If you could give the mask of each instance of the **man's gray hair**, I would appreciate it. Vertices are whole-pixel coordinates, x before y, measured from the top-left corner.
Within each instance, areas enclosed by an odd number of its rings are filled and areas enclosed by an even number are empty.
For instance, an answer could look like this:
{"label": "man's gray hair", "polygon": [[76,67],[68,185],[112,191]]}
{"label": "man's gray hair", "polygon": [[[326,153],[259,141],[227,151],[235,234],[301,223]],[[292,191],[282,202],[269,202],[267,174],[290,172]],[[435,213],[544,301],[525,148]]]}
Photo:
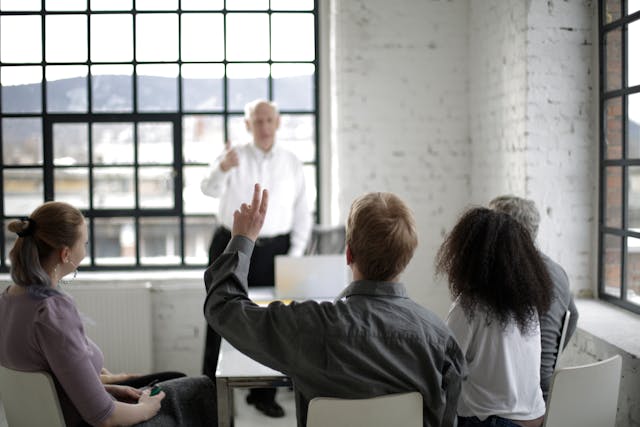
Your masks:
{"label": "man's gray hair", "polygon": [[511,216],[527,229],[533,241],[536,239],[540,220],[540,214],[535,204],[532,200],[526,199],[511,195],[505,195],[494,198],[489,204],[489,208],[499,212],[505,213]]}
{"label": "man's gray hair", "polygon": [[244,110],[244,116],[245,120],[249,121],[258,105],[264,104],[268,105],[273,108],[276,114],[276,115],[280,113],[277,105],[275,102],[264,99],[256,99],[246,104]]}

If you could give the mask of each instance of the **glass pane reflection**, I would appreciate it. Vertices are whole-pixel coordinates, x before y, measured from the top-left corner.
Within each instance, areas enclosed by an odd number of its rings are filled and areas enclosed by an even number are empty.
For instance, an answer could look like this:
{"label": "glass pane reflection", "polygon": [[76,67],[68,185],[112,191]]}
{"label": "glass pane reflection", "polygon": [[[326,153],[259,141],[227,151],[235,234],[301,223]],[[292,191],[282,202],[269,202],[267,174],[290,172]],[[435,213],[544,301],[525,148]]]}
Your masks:
{"label": "glass pane reflection", "polygon": [[53,143],[54,165],[69,165],[88,164],[88,125],[85,123],[53,123]]}

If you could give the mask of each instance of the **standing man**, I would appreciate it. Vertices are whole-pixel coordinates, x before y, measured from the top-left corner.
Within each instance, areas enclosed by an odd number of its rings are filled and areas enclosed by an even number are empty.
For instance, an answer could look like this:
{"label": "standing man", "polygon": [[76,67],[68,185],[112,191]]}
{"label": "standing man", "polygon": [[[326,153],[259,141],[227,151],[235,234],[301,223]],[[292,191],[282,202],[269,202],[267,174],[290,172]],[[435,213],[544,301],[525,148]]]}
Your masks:
{"label": "standing man", "polygon": [[[280,123],[279,111],[274,103],[260,99],[247,104],[245,108],[245,122],[247,130],[253,137],[253,142],[236,147],[227,142],[223,153],[212,165],[209,174],[201,181],[201,189],[204,194],[221,199],[218,217],[220,226],[215,230],[209,253],[209,263],[213,262],[222,254],[230,239],[234,211],[252,191],[255,183],[260,182],[270,189],[271,208],[267,217],[267,224],[260,233],[253,252],[248,277],[248,286],[274,286],[274,256],[284,254],[299,256],[303,255],[310,235],[312,220],[307,201],[302,164],[294,154],[278,146],[275,139]],[[246,401],[269,417],[284,417],[284,409],[275,402],[276,389],[251,389]],[[214,380],[221,338],[208,326],[204,356],[203,373]]]}
{"label": "standing man", "polygon": [[415,391],[421,393],[423,401],[423,426],[455,427],[457,418],[456,412],[462,381],[466,373],[464,356],[452,333],[436,315],[410,299],[399,278],[412,258],[418,241],[414,217],[407,205],[392,193],[369,193],[358,198],[352,204],[346,226],[346,262],[351,269],[354,281],[345,289],[344,298],[333,303],[311,301],[293,302],[288,305],[276,301],[263,308],[250,300],[247,293],[247,276],[252,252],[271,203],[270,194],[256,183],[251,204],[240,204],[234,215],[233,237],[222,255],[206,270],[204,278],[207,291],[204,309],[207,322],[233,345],[251,358],[289,376],[295,385],[298,426],[305,426],[309,400],[319,396],[355,399]]}
{"label": "standing man", "polygon": [[[540,313],[541,347],[541,360],[540,375],[541,387],[545,401],[548,395],[551,379],[558,356],[562,350],[559,346],[565,315],[567,311],[571,312],[565,343],[565,347],[575,331],[579,315],[571,293],[567,274],[561,266],[544,254],[539,252],[546,266],[553,285],[553,297],[549,310],[545,313]],[[510,195],[495,197],[488,206],[496,211],[508,214],[518,221],[529,233],[533,241],[536,239],[540,220],[540,215],[533,201]]]}

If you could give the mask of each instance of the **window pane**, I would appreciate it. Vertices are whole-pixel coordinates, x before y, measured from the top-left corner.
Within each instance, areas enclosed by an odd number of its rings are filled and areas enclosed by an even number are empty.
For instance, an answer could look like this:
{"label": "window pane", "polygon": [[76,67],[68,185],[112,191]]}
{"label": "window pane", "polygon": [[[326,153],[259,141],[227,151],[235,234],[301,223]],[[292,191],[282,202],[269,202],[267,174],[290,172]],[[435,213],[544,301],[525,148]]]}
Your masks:
{"label": "window pane", "polygon": [[227,66],[228,88],[228,108],[231,110],[237,110],[244,111],[245,105],[249,102],[259,98],[266,99],[268,95],[268,86],[269,64],[230,64]]}
{"label": "window pane", "polygon": [[316,167],[313,165],[304,165],[303,169],[304,169],[306,192],[308,205],[310,212],[315,213],[316,209],[317,186],[316,179]]}
{"label": "window pane", "polygon": [[627,63],[628,67],[627,72],[628,86],[633,86],[640,85],[640,21],[635,21],[628,25],[628,42],[627,47],[628,61]]}
{"label": "window pane", "polygon": [[609,91],[621,88],[622,64],[622,58],[621,29],[618,28],[605,34],[605,55],[606,61],[605,68],[605,90]]}
{"label": "window pane", "polygon": [[315,67],[311,64],[272,64],[273,89],[274,99],[280,110],[305,110],[309,111],[314,109],[314,73]]}
{"label": "window pane", "polygon": [[264,10],[268,9],[269,5],[269,0],[226,0],[226,8],[229,10]]}
{"label": "window pane", "polygon": [[54,165],[62,165],[66,166],[71,165],[88,164],[88,125],[85,123],[55,123],[53,126],[53,145]]}
{"label": "window pane", "polygon": [[55,168],[54,173],[54,200],[61,201],[69,203],[79,209],[89,209],[89,173],[87,168]]}
{"label": "window pane", "polygon": [[100,14],[91,16],[91,60],[95,62],[116,62],[120,61],[127,62],[133,60],[133,19],[131,14]]}
{"label": "window pane", "polygon": [[4,185],[4,212],[5,216],[28,216],[37,207],[43,202],[43,177],[41,169],[6,169],[3,171]]}
{"label": "window pane", "polygon": [[140,260],[141,264],[163,265],[180,263],[180,240],[179,223],[176,218],[140,218]]}
{"label": "window pane", "polygon": [[610,235],[605,235],[604,240],[604,257],[603,261],[604,283],[604,289],[605,293],[618,297],[620,297],[621,267],[621,237]]}
{"label": "window pane", "polygon": [[2,93],[1,97],[2,101],[1,107],[3,113],[41,113],[42,70],[41,66],[16,66],[14,67],[0,67],[0,82]]}
{"label": "window pane", "polygon": [[123,10],[121,11],[131,10],[132,6],[132,0],[90,0],[90,6],[92,10]]}
{"label": "window pane", "polygon": [[133,69],[133,65],[97,65],[91,67],[92,79],[92,110],[95,112],[131,112],[133,109],[132,81]]}
{"label": "window pane", "polygon": [[93,148],[92,146],[93,163],[98,164],[133,164],[134,160],[133,123],[93,123],[92,128]]}
{"label": "window pane", "polygon": [[605,101],[605,115],[604,119],[605,133],[605,156],[609,159],[620,159],[622,156],[622,129],[623,124],[622,115],[622,98],[618,97]]}
{"label": "window pane", "polygon": [[158,64],[152,65],[137,65],[138,78],[138,110],[150,112],[157,111],[177,111],[177,86],[178,66],[173,64],[162,65]]}
{"label": "window pane", "polygon": [[634,13],[640,10],[640,0],[628,0],[627,7],[627,12],[629,15]]}
{"label": "window pane", "polygon": [[313,10],[314,4],[314,0],[271,0],[271,10]]}
{"label": "window pane", "polygon": [[95,261],[97,265],[131,265],[135,263],[136,245],[136,233],[133,219],[129,218],[94,218],[95,242]]}
{"label": "window pane", "polygon": [[46,43],[46,59],[50,62],[85,62],[87,59],[87,19],[86,15],[48,15],[45,23],[46,29],[45,39]]}
{"label": "window pane", "polygon": [[0,0],[0,11],[41,11],[41,0]]}
{"label": "window pane", "polygon": [[640,158],[640,93],[636,93],[628,96],[628,103],[627,107],[628,117],[627,130],[628,152],[628,158]]}
{"label": "window pane", "polygon": [[220,154],[224,147],[223,122],[222,116],[192,115],[193,116],[185,115],[183,118],[183,161],[186,163],[210,163]]}
{"label": "window pane", "polygon": [[178,14],[139,14],[136,18],[136,59],[139,61],[174,61],[178,59]]}
{"label": "window pane", "polygon": [[281,124],[277,134],[277,144],[295,153],[302,162],[310,162],[314,161],[316,156],[315,149],[315,128],[313,115],[293,115],[281,114]]}
{"label": "window pane", "polygon": [[173,168],[169,167],[141,167],[138,172],[139,176],[138,180],[139,190],[139,207],[143,209],[164,208],[174,208],[174,179]]}
{"label": "window pane", "polygon": [[45,5],[45,9],[48,11],[82,11],[86,10],[87,6],[87,0],[66,0],[62,1],[58,0],[46,0]]}
{"label": "window pane", "polygon": [[200,189],[200,183],[210,169],[205,166],[190,166],[183,168],[183,175],[184,183],[183,194],[184,212],[187,214],[211,214],[218,211],[219,199],[204,195]]}
{"label": "window pane", "polygon": [[8,165],[43,164],[42,139],[42,122],[40,118],[2,118],[2,134],[3,164]]}
{"label": "window pane", "polygon": [[183,90],[182,94],[183,104],[183,109],[187,111],[202,111],[221,110],[223,107],[223,87],[224,65],[220,64],[189,64],[182,66],[182,78]]}
{"label": "window pane", "polygon": [[50,62],[85,62],[87,59],[87,19],[86,15],[50,15],[46,17],[46,35],[45,39],[46,43],[46,60]]}
{"label": "window pane", "polygon": [[178,6],[178,0],[136,0],[136,8],[139,10],[177,10]]}
{"label": "window pane", "polygon": [[605,226],[612,227],[618,228],[622,227],[622,167],[607,167],[605,172],[606,180],[605,220]]}
{"label": "window pane", "polygon": [[[10,265],[9,255],[10,251],[13,247],[14,244],[17,239],[17,234],[11,232],[5,231],[4,239],[5,255],[5,264]],[[14,220],[13,218],[4,221],[4,230],[7,230],[8,224]]]}
{"label": "window pane", "polygon": [[227,125],[228,131],[228,140],[231,142],[232,146],[240,145],[249,142],[253,143],[252,139],[251,134],[247,131],[243,115],[234,115],[228,117]]}
{"label": "window pane", "polygon": [[208,264],[208,250],[214,226],[214,221],[213,217],[208,217],[204,218],[198,217],[187,217],[185,220],[185,264]]}
{"label": "window pane", "polygon": [[93,198],[94,208],[101,209],[105,209],[134,208],[135,204],[134,189],[134,172],[133,168],[93,168]]}
{"label": "window pane", "polygon": [[622,9],[621,0],[605,0],[605,11],[603,19],[605,23],[609,23],[620,18]]}
{"label": "window pane", "polygon": [[138,124],[138,163],[143,164],[169,164],[173,162],[173,125],[169,122],[150,122],[148,123],[142,123]]}
{"label": "window pane", "polygon": [[39,63],[42,59],[42,47],[41,16],[0,16],[0,61],[10,63]]}
{"label": "window pane", "polygon": [[181,30],[182,34],[181,41],[181,60],[186,61],[220,61],[224,59],[224,27],[223,16],[220,12],[215,14],[207,13],[203,14],[187,13],[182,15],[182,21]]}
{"label": "window pane", "polygon": [[307,61],[312,61],[315,57],[314,28],[314,16],[310,13],[274,13],[272,16],[272,33],[271,54],[272,60]]}
{"label": "window pane", "polygon": [[224,7],[224,0],[181,0],[181,6],[182,10],[222,10]]}
{"label": "window pane", "polygon": [[88,67],[75,65],[73,66],[47,66],[45,72],[47,83],[47,111],[56,113],[69,112],[87,112],[87,77]]}
{"label": "window pane", "polygon": [[[269,15],[265,13],[245,13],[239,14],[227,13],[226,30],[227,30],[226,45],[227,60],[236,61],[260,61],[269,59]],[[248,38],[247,29],[251,29],[251,36]]]}
{"label": "window pane", "polygon": [[626,282],[627,286],[626,299],[633,303],[640,304],[640,239],[629,237],[627,239],[627,265],[626,263],[627,278]]}
{"label": "window pane", "polygon": [[638,229],[640,232],[640,167],[636,166],[630,166],[628,169],[628,227],[632,229]]}

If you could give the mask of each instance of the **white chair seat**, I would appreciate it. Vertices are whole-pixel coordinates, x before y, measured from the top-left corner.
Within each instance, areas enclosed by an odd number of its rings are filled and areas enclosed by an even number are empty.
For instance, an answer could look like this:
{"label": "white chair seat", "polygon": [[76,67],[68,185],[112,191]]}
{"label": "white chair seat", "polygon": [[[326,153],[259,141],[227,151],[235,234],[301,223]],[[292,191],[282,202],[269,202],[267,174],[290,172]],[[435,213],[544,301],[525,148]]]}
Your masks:
{"label": "white chair seat", "polygon": [[318,397],[311,400],[309,404],[307,416],[307,427],[387,427],[391,426],[418,427],[423,426],[423,404],[422,395],[416,391],[409,393],[394,394],[365,399],[343,399],[323,397]]}
{"label": "white chair seat", "polygon": [[44,372],[27,372],[19,371],[0,366],[0,399],[3,404],[7,421],[9,427],[65,427],[65,423],[53,380],[49,374]]}
{"label": "white chair seat", "polygon": [[544,427],[614,427],[616,417],[621,371],[621,357],[617,355],[609,359],[587,365],[557,369],[552,378],[551,385],[545,418]]}

